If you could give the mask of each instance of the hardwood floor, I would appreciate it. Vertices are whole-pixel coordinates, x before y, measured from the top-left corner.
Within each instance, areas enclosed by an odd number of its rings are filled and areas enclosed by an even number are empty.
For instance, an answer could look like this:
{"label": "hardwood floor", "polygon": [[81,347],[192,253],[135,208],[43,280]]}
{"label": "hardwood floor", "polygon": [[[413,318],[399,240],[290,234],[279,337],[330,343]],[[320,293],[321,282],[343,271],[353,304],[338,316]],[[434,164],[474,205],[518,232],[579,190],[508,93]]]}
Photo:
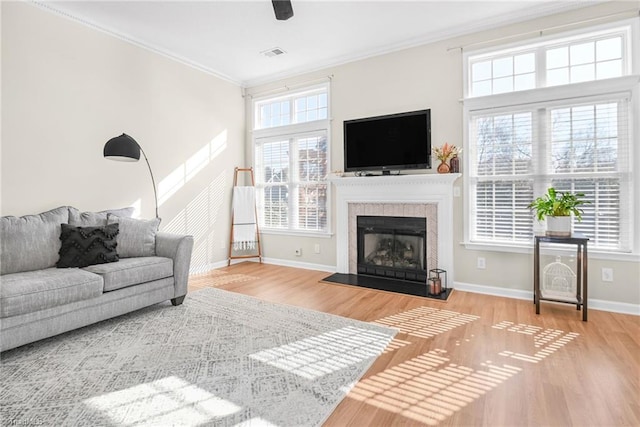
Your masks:
{"label": "hardwood floor", "polygon": [[574,306],[542,302],[540,315],[536,315],[533,302],[454,291],[447,302],[320,282],[329,273],[247,262],[190,278],[190,291],[210,286],[254,296],[269,301],[294,305],[361,320],[392,326],[400,329],[394,340],[327,420],[325,426],[387,426],[436,425],[455,426],[476,425],[499,426],[640,426],[640,317],[593,310],[589,310],[589,322],[584,322]]}

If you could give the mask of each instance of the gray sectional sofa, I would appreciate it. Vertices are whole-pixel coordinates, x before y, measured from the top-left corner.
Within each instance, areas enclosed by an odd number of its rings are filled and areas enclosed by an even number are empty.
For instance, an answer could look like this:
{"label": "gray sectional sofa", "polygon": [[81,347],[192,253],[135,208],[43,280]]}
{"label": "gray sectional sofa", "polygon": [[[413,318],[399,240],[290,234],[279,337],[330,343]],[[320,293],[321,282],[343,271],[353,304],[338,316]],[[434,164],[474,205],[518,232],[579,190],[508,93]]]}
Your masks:
{"label": "gray sectional sofa", "polygon": [[[132,212],[130,208],[99,212],[80,212],[72,207],[61,207],[36,215],[2,217],[0,225],[1,250],[0,257],[0,351],[7,350],[161,302],[169,300],[175,305],[182,303],[186,294],[193,240],[192,236],[157,232],[159,220],[144,221],[128,218]],[[61,246],[61,223],[76,226],[104,225],[119,221],[120,233],[117,238],[118,261],[91,265],[80,268],[56,268]]]}

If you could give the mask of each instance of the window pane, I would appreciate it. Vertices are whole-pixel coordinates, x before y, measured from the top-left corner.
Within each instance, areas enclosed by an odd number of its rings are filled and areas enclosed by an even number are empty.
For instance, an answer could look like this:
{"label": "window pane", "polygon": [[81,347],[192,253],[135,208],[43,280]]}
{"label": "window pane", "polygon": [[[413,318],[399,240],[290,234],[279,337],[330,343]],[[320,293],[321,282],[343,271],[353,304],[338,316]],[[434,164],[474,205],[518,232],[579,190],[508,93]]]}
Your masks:
{"label": "window pane", "polygon": [[571,80],[572,83],[576,83],[580,82],[591,81],[595,79],[595,73],[594,64],[586,64],[588,65],[572,66],[570,70]]}
{"label": "window pane", "polygon": [[561,47],[561,48],[549,49],[546,53],[546,65],[547,69],[552,69],[566,67],[569,65],[568,47]]}
{"label": "window pane", "polygon": [[618,77],[622,75],[622,60],[613,60],[596,64],[596,73],[597,79],[602,79],[609,78]]}
{"label": "window pane", "polygon": [[476,239],[480,240],[512,242],[528,242],[533,236],[533,217],[527,206],[533,198],[533,182],[528,181],[485,181],[478,183],[475,190],[476,202]]}
{"label": "window pane", "polygon": [[566,68],[560,68],[562,69],[549,70],[547,73],[547,86],[553,86],[565,84],[569,83],[569,70]]}
{"label": "window pane", "polygon": [[596,42],[596,61],[605,61],[613,59],[617,59],[622,58],[622,37],[609,38],[611,39],[601,40]]}
{"label": "window pane", "polygon": [[494,79],[493,84],[493,93],[495,94],[509,92],[513,91],[513,79],[510,75],[509,77]]}
{"label": "window pane", "polygon": [[474,82],[472,86],[472,92],[473,96],[481,96],[490,95],[491,93],[491,83],[490,79],[485,81],[479,82]]}
{"label": "window pane", "polygon": [[515,64],[514,70],[516,74],[530,73],[535,71],[535,53],[529,53],[515,56],[514,60]]}
{"label": "window pane", "polygon": [[326,213],[327,189],[327,184],[320,184],[318,185],[306,185],[299,188],[298,195],[298,221],[297,228],[307,230],[322,230],[326,229],[327,223]]}
{"label": "window pane", "polygon": [[532,116],[530,112],[510,115],[503,115],[491,117],[485,117],[476,119],[475,133],[474,137],[477,156],[476,163],[478,176],[525,174],[530,172],[532,165]]}
{"label": "window pane", "polygon": [[299,181],[319,181],[325,179],[327,175],[327,139],[323,136],[299,139],[297,142],[298,150],[298,161]]}
{"label": "window pane", "polygon": [[327,94],[325,93],[323,93],[319,95],[319,104],[318,102],[319,107],[327,107]]}
{"label": "window pane", "polygon": [[508,57],[494,60],[492,65],[493,77],[494,79],[500,77],[509,76],[513,74],[513,57]]}
{"label": "window pane", "polygon": [[620,204],[621,196],[620,180],[616,178],[590,178],[586,179],[571,179],[553,180],[552,185],[561,191],[582,192],[590,203],[583,206],[582,221],[580,222],[574,219],[573,229],[577,232],[583,233],[592,240],[588,243],[601,248],[618,248],[622,245],[620,231],[621,216],[621,208]]}
{"label": "window pane", "polygon": [[570,61],[571,65],[585,64],[595,62],[594,42],[588,42],[570,46]]}
{"label": "window pane", "polygon": [[556,109],[551,112],[552,123],[551,142],[552,170],[557,173],[590,172],[604,172],[617,170],[618,152],[617,130],[618,124],[617,103],[602,104]]}
{"label": "window pane", "polygon": [[287,182],[288,180],[289,162],[289,140],[284,141],[272,142],[263,144],[262,149],[262,161],[261,163],[264,169],[264,183]]}
{"label": "window pane", "polygon": [[529,73],[531,74],[526,74],[515,76],[515,90],[526,90],[535,88],[535,73]]}
{"label": "window pane", "polygon": [[263,189],[264,197],[264,205],[263,209],[264,215],[264,226],[271,228],[287,228],[288,224],[288,187],[284,185],[279,185],[277,186],[268,186]]}
{"label": "window pane", "polygon": [[491,61],[485,61],[481,62],[475,63],[472,66],[472,81],[486,80],[491,78]]}
{"label": "window pane", "polygon": [[315,96],[308,96],[307,99],[307,109],[310,110],[317,109],[318,107],[318,99],[317,95]]}
{"label": "window pane", "polygon": [[601,104],[596,106],[596,130],[597,138],[616,138],[618,135],[618,128],[617,124],[618,120],[618,113],[617,104],[613,103]]}

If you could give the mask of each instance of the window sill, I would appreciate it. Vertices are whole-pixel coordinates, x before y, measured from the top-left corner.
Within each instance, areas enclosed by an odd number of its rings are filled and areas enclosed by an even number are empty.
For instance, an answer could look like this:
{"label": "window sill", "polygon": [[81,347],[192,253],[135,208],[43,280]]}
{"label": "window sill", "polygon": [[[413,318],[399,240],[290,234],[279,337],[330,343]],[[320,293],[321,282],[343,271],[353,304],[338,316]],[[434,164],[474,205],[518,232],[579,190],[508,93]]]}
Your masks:
{"label": "window sill", "polygon": [[260,227],[260,233],[264,235],[278,235],[298,237],[303,237],[324,238],[328,239],[333,237],[333,233],[327,232],[300,231],[296,230],[267,229],[261,228]]}
{"label": "window sill", "polygon": [[[533,243],[520,245],[516,244],[479,243],[477,242],[461,242],[460,244],[469,250],[492,252],[503,252],[527,254],[533,254]],[[588,248],[588,254],[589,258],[594,259],[609,260],[627,262],[640,262],[640,254],[636,253],[616,252],[610,252]],[[565,254],[571,254],[576,251],[572,248],[565,248],[558,246],[549,249],[552,253]]]}

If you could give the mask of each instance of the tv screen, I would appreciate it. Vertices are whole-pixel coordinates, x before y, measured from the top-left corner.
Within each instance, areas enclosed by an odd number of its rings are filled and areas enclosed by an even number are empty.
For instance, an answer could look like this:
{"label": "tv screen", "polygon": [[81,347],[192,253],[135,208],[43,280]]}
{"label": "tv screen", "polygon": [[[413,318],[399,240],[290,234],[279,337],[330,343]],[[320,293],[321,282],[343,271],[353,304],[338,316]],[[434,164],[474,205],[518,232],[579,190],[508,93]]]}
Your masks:
{"label": "tv screen", "polygon": [[346,172],[369,171],[380,171],[387,172],[393,170],[416,169],[427,169],[431,167],[430,161],[431,143],[430,109],[403,113],[344,121],[344,160]]}

